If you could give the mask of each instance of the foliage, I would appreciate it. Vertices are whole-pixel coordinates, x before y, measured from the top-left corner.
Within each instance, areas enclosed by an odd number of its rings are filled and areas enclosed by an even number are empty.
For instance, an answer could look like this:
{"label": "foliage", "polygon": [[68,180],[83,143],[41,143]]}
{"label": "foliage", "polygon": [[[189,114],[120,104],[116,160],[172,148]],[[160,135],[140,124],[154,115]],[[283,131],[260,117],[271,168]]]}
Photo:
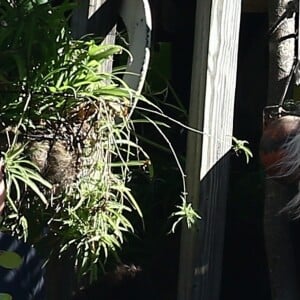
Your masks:
{"label": "foliage", "polygon": [[185,198],[183,196],[182,198],[182,205],[177,205],[176,207],[178,210],[176,212],[172,213],[171,217],[176,217],[177,219],[173,224],[170,232],[173,233],[174,233],[176,228],[179,223],[180,222],[184,220],[186,221],[187,228],[190,229],[192,228],[197,219],[201,219],[201,218],[198,213],[194,210],[191,204],[192,203],[187,203]]}
{"label": "foliage", "polygon": [[28,226],[26,217],[20,213],[20,208],[22,204],[21,200],[25,199],[28,189],[35,193],[38,198],[47,206],[48,202],[43,192],[41,191],[39,185],[51,189],[51,184],[40,175],[35,164],[23,157],[22,156],[25,147],[21,145],[17,146],[13,145],[2,155],[5,162],[6,197],[9,203],[12,212],[9,216],[11,221],[15,219],[15,223],[11,225],[11,230],[21,232],[25,240],[28,238]]}
{"label": "foliage", "polygon": [[[142,212],[128,184],[133,170],[138,169],[151,172],[151,165],[149,156],[138,143],[135,131],[135,123],[146,122],[153,125],[168,144],[182,174],[184,202],[186,193],[184,174],[172,145],[162,130],[167,125],[163,122],[155,122],[146,112],[159,116],[166,120],[171,120],[159,108],[127,86],[122,80],[122,72],[120,68],[112,72],[105,72],[104,64],[116,55],[128,52],[118,45],[103,45],[99,40],[90,37],[80,40],[72,40],[65,16],[72,7],[67,1],[54,9],[45,1],[6,1],[0,6],[0,142],[0,147],[5,164],[8,206],[7,215],[4,219],[4,229],[23,237],[36,245],[42,244],[60,255],[65,251],[70,252],[75,256],[75,267],[79,275],[90,274],[90,278],[94,280],[98,269],[107,259],[110,253],[120,249],[126,238],[126,233],[134,233],[134,227],[130,220],[133,211],[142,219]],[[180,217],[172,229],[186,216],[190,226],[198,217],[190,205],[182,205],[174,216]],[[137,111],[139,111],[139,119],[133,119]]]}
{"label": "foliage", "polygon": [[143,166],[148,157],[136,142],[132,130],[132,123],[129,116],[135,94],[116,74],[104,72],[103,64],[115,54],[121,53],[124,49],[118,46],[102,45],[96,40],[71,40],[64,14],[71,7],[68,3],[53,9],[47,3],[39,4],[27,0],[16,2],[5,2],[1,8],[0,17],[2,26],[0,32],[0,56],[1,62],[0,79],[1,97],[0,106],[2,125],[2,150],[5,163],[8,203],[8,216],[4,221],[5,230],[11,230],[35,243],[45,239],[49,241],[55,240],[56,250],[62,252],[75,247],[76,267],[80,273],[90,272],[107,258],[109,253],[120,247],[124,240],[124,233],[133,231],[133,227],[128,218],[129,213],[134,211],[143,216],[130,190],[126,185],[131,167]]}
{"label": "foliage", "polygon": [[57,52],[60,47],[60,42],[65,38],[66,32],[62,29],[66,27],[66,22],[64,18],[65,12],[72,7],[66,1],[64,4],[54,8],[50,8],[47,1],[35,1],[31,0],[11,1],[1,1],[0,14],[0,57],[1,61],[0,72],[1,75],[0,80],[1,84],[20,82],[34,78],[38,70],[43,71],[51,60],[56,57]]}

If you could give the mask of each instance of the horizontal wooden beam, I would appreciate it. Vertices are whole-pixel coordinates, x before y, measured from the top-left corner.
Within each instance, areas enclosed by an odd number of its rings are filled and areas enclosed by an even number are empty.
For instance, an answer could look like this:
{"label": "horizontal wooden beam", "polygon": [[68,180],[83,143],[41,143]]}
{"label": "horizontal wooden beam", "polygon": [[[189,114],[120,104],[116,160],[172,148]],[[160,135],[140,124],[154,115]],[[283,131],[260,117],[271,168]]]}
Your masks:
{"label": "horizontal wooden beam", "polygon": [[268,0],[243,0],[242,5],[242,12],[251,13],[267,13],[268,7]]}
{"label": "horizontal wooden beam", "polygon": [[225,0],[197,0],[191,94],[189,116],[189,124],[193,127],[203,131],[204,135],[197,134],[190,132],[188,136],[186,164],[188,199],[199,212],[202,218],[193,230],[189,230],[185,227],[182,228],[178,296],[178,300],[219,300],[222,265],[222,260],[228,178],[228,160],[232,142],[232,133],[236,78],[241,6],[241,1]]}

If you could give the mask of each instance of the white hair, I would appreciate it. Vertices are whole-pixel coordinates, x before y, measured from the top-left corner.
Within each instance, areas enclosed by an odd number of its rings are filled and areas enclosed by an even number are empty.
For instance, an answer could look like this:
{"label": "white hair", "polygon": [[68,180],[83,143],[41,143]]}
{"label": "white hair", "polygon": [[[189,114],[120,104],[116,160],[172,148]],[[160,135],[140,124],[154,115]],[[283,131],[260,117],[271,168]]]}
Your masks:
{"label": "white hair", "polygon": [[300,169],[300,132],[298,132],[293,138],[289,139],[285,142],[281,148],[284,154],[282,161],[277,165],[280,167],[280,175],[285,176],[291,176],[291,175],[299,173]]}
{"label": "white hair", "polygon": [[280,162],[273,166],[279,169],[278,175],[273,177],[281,178],[290,176],[295,178],[295,180],[298,180],[298,192],[288,203],[280,212],[288,212],[292,215],[294,219],[300,218],[300,132],[296,132],[298,133],[293,137],[288,137],[286,142],[283,145],[280,150],[282,150],[284,154]]}
{"label": "white hair", "polygon": [[285,207],[281,209],[279,213],[288,212],[294,220],[295,219],[299,219],[300,217],[300,179],[298,182],[298,191],[296,195],[289,201]]}

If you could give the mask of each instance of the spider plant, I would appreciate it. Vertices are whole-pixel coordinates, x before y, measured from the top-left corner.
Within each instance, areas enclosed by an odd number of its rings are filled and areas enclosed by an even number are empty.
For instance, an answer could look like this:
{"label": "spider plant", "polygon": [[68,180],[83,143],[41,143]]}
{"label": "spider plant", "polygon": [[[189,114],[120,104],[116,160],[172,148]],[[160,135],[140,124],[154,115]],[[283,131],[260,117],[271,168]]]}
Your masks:
{"label": "spider plant", "polygon": [[[103,63],[120,53],[126,50],[116,45],[101,45],[98,40],[72,40],[66,28],[66,23],[61,23],[62,16],[68,5],[53,10],[47,3],[38,5],[31,1],[15,2],[6,1],[0,14],[4,25],[0,34],[0,51],[3,62],[9,59],[10,65],[1,64],[1,118],[4,122],[3,127],[2,141],[5,145],[3,152],[3,158],[5,162],[7,186],[8,214],[3,223],[7,230],[11,230],[35,243],[45,239],[55,240],[56,251],[60,252],[75,248],[76,268],[80,274],[91,273],[108,258],[109,253],[120,248],[125,239],[125,234],[135,231],[128,217],[134,211],[142,218],[142,213],[127,184],[131,168],[142,166],[150,159],[137,143],[133,130],[133,124],[129,116],[136,97],[135,92],[127,87],[118,74],[103,72]],[[47,41],[38,45],[43,27],[56,29],[47,35],[46,30]],[[19,29],[13,21],[17,17],[21,25]],[[36,32],[27,28],[39,28]],[[13,34],[16,42],[11,42]]]}
{"label": "spider plant", "polygon": [[[75,258],[75,268],[79,275],[89,274],[92,281],[110,255],[122,247],[128,233],[133,233],[135,229],[130,219],[133,213],[139,216],[142,224],[142,214],[138,203],[128,185],[132,171],[138,168],[151,171],[150,157],[138,143],[134,125],[138,122],[147,122],[155,127],[169,146],[178,164],[183,180],[183,201],[186,197],[184,174],[173,148],[163,130],[164,122],[157,122],[144,113],[147,112],[171,120],[158,107],[128,87],[122,79],[122,73],[119,68],[111,72],[105,72],[103,66],[105,62],[122,53],[128,53],[125,49],[117,45],[103,45],[98,39],[90,37],[80,40],[72,40],[65,16],[71,6],[67,1],[55,9],[46,2],[39,3],[31,0],[15,1],[6,1],[0,7],[0,79],[0,113],[2,134],[0,140],[6,168],[8,199],[7,216],[4,221],[5,230],[14,231],[36,245],[42,243],[59,255],[66,251],[73,251]],[[197,216],[189,205],[177,207],[184,212],[173,214],[183,220],[187,211],[188,224],[192,224]],[[134,120],[137,110],[144,119]]]}

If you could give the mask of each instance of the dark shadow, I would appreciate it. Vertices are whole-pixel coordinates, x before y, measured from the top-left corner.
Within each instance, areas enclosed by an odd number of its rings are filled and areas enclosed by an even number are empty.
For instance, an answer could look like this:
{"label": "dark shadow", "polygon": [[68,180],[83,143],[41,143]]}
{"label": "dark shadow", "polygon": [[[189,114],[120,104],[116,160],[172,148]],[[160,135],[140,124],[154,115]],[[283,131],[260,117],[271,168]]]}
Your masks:
{"label": "dark shadow", "polygon": [[271,299],[269,287],[267,267],[263,244],[262,214],[257,211],[263,198],[263,194],[259,195],[260,199],[257,199],[257,192],[261,192],[260,187],[257,191],[258,178],[254,174],[252,180],[242,182],[244,178],[233,176],[231,168],[231,161],[237,159],[242,160],[242,157],[236,157],[234,152],[229,152],[221,158],[207,174],[200,184],[199,210],[201,217],[196,235],[195,249],[196,253],[193,265],[195,272],[193,283],[192,299],[205,299],[240,300],[257,299],[264,300]]}
{"label": "dark shadow", "polygon": [[145,274],[142,269],[133,265],[120,265],[113,271],[108,273],[99,280],[93,283],[91,286],[76,293],[72,300],[96,300],[100,299],[107,300],[149,300],[158,299],[154,292],[153,287],[149,278]]}
{"label": "dark shadow", "polygon": [[106,37],[108,34],[117,23],[119,16],[120,9],[122,2],[121,0],[107,0],[93,15],[88,21],[87,28],[87,32],[90,33],[96,34],[98,36],[102,37]]}
{"label": "dark shadow", "polygon": [[199,211],[201,218],[198,224],[197,228],[195,246],[195,258],[193,264],[195,271],[193,281],[192,299],[219,299],[221,277],[223,250],[224,233],[226,213],[230,159],[232,153],[230,152],[220,159],[207,174],[200,183],[199,189],[200,193],[199,198]]}
{"label": "dark shadow", "polygon": [[242,154],[238,157],[232,157],[231,161],[225,233],[221,300],[253,300],[266,300],[271,299],[267,261],[264,246],[264,230],[263,225],[264,203],[264,176],[259,159],[259,145],[262,129],[262,112],[267,100],[268,62],[268,19],[267,14],[243,13],[241,21],[237,81],[233,135],[238,138],[249,142],[249,146],[254,156],[247,165]]}

